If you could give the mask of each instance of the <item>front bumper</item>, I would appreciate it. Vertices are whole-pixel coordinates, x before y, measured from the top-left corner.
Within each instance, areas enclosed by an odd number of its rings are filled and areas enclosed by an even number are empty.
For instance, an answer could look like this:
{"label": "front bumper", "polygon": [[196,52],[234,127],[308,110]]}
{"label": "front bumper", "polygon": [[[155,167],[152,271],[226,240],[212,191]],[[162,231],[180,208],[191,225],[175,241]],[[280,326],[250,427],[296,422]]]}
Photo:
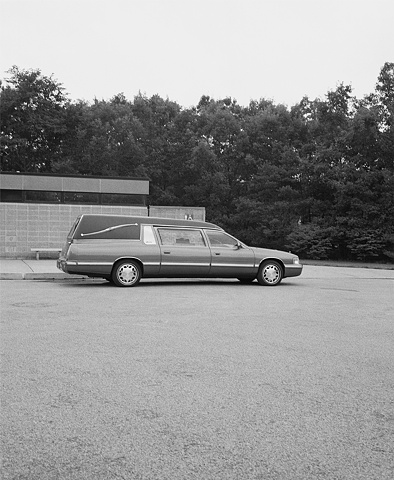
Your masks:
{"label": "front bumper", "polygon": [[300,264],[292,264],[290,265],[285,265],[285,273],[284,277],[293,277],[301,275],[303,268],[304,267]]}

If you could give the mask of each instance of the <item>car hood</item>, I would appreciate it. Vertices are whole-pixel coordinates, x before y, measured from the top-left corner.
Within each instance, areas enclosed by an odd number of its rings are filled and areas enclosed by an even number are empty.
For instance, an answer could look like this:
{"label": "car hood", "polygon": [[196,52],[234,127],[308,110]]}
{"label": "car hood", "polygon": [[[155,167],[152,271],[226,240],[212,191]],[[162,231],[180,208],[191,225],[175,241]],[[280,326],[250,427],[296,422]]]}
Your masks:
{"label": "car hood", "polygon": [[248,247],[252,249],[255,255],[256,259],[262,260],[266,258],[271,258],[275,259],[276,258],[281,260],[285,263],[292,263],[294,258],[298,257],[297,256],[291,253],[278,250],[261,248],[257,247]]}

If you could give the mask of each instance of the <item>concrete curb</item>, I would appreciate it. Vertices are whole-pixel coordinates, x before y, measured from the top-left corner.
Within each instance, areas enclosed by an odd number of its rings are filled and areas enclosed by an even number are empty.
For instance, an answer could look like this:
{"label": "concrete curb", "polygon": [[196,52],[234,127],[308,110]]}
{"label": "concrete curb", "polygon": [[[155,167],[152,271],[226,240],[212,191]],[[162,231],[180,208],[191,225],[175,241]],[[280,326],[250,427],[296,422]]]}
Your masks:
{"label": "concrete curb", "polygon": [[78,279],[89,278],[86,276],[65,274],[60,272],[58,273],[39,273],[35,272],[37,273],[25,273],[24,275],[24,279],[27,280],[41,280],[45,279],[54,280],[64,279],[69,280],[74,279]]}
{"label": "concrete curb", "polygon": [[0,276],[0,280],[23,280],[24,278],[24,274],[22,273],[1,273]]}

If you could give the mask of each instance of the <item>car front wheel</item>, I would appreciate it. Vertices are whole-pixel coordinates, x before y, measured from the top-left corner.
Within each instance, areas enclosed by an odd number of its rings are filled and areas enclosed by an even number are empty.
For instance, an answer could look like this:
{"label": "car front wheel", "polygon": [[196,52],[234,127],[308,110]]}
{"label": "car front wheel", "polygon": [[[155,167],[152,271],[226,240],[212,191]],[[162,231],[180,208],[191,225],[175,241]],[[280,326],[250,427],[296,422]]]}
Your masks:
{"label": "car front wheel", "polygon": [[265,261],[261,266],[258,273],[257,278],[259,284],[266,286],[273,286],[278,285],[281,281],[283,277],[283,270],[281,266],[278,262],[274,261]]}
{"label": "car front wheel", "polygon": [[113,283],[117,286],[124,287],[130,287],[134,286],[138,284],[141,278],[141,269],[137,262],[131,261],[119,261],[115,266],[112,273],[112,279]]}

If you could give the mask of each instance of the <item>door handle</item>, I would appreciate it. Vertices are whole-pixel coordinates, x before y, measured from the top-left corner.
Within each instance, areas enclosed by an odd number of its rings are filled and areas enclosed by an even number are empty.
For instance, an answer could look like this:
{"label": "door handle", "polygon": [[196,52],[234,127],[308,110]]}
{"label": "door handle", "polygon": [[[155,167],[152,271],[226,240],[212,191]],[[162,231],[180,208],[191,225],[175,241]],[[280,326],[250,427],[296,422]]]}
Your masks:
{"label": "door handle", "polygon": [[172,252],[168,251],[163,251],[163,254],[169,254]]}
{"label": "door handle", "polygon": [[215,251],[215,255],[220,256],[220,253],[216,252]]}

